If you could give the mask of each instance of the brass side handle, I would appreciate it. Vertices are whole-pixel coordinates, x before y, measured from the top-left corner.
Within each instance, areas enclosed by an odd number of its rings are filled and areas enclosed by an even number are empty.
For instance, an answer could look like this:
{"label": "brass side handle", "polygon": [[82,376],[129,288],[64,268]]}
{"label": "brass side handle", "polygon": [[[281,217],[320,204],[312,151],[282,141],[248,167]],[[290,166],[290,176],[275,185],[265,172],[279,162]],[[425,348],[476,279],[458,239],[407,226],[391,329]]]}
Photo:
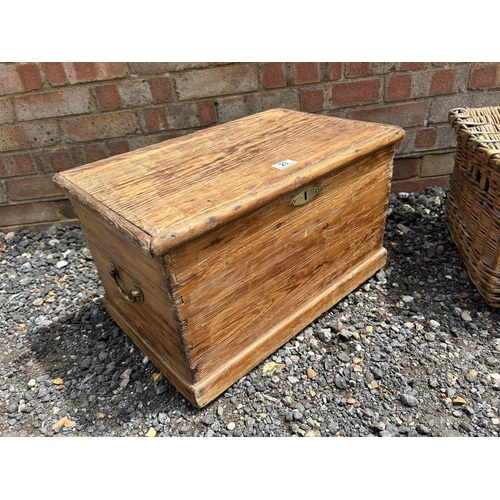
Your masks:
{"label": "brass side handle", "polygon": [[130,292],[126,292],[123,287],[119,279],[118,271],[112,262],[110,265],[109,273],[114,279],[118,289],[121,295],[125,300],[129,302],[133,302],[137,300],[142,302],[144,299],[142,292],[138,285],[134,282],[134,288]]}

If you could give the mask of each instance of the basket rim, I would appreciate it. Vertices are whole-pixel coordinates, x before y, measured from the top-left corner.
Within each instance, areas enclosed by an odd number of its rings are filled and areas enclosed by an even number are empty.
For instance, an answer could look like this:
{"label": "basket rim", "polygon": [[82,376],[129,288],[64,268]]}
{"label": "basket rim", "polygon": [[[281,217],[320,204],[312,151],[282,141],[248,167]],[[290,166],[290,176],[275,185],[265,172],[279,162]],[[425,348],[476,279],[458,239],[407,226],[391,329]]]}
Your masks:
{"label": "basket rim", "polygon": [[[488,106],[486,107],[472,108],[462,107],[454,108],[449,111],[448,118],[457,136],[457,141],[460,141],[468,147],[472,148],[473,153],[477,155],[484,163],[500,171],[500,106]],[[499,135],[498,139],[492,138],[482,139],[482,135],[488,136],[492,134]],[[481,130],[479,127],[486,127],[491,129]],[[498,147],[491,147],[498,144]]]}

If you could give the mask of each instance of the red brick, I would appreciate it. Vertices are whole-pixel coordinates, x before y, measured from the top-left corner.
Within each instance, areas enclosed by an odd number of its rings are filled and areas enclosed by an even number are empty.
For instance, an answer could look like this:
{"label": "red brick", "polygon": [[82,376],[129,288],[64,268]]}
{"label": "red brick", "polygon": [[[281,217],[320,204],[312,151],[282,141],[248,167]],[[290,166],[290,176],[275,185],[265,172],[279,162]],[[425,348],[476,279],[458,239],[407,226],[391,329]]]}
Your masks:
{"label": "red brick", "polygon": [[200,127],[200,122],[198,116],[198,112],[196,103],[184,103],[180,104],[172,105],[167,109],[167,118],[168,128],[173,129],[182,129]]}
{"label": "red brick", "polygon": [[76,63],[63,63],[70,84],[102,80],[109,80],[126,77],[127,72],[126,63],[114,62],[109,63],[105,62],[99,62],[95,63],[87,62],[80,62]]}
{"label": "red brick", "polygon": [[497,78],[499,63],[493,63],[491,64],[477,64],[472,67],[470,79],[469,84],[469,89],[475,90],[478,89],[488,89],[497,87]]}
{"label": "red brick", "polygon": [[0,177],[9,177],[31,175],[37,173],[32,157],[28,154],[14,154],[1,157],[0,160]]}
{"label": "red brick", "polygon": [[254,65],[246,64],[248,65],[229,66],[186,72],[175,77],[176,88],[180,100],[241,93],[254,91],[258,89],[258,80]]}
{"label": "red brick", "polygon": [[45,153],[45,157],[50,167],[50,171],[57,172],[65,170],[72,168],[76,166],[73,161],[71,157],[69,149],[62,149]]}
{"label": "red brick", "polygon": [[42,92],[14,97],[13,100],[14,109],[19,121],[25,121],[76,114],[88,113],[90,110],[90,99],[88,89],[81,87],[79,88],[70,88],[46,92]]}
{"label": "red brick", "polygon": [[108,146],[110,153],[112,156],[122,154],[127,152],[130,151],[130,147],[128,141],[126,140],[122,140],[118,141],[113,141],[108,143]]}
{"label": "red brick", "polygon": [[196,102],[197,112],[198,118],[200,126],[208,126],[214,124],[216,121],[216,116],[214,103],[211,101]]}
{"label": "red brick", "polygon": [[43,83],[38,67],[36,63],[25,63],[27,64],[8,65],[0,66],[0,96],[3,95],[19,93],[38,89],[42,87]]}
{"label": "red brick", "polygon": [[168,72],[169,63],[165,62],[132,62],[128,64],[132,74],[142,75],[157,74],[162,74]]}
{"label": "red brick", "polygon": [[423,188],[423,183],[422,179],[418,178],[417,179],[407,180],[395,181],[391,183],[391,192],[396,193],[405,192],[409,193],[416,192],[420,192]]}
{"label": "red brick", "polygon": [[15,226],[40,222],[56,221],[60,219],[60,212],[56,203],[52,202],[42,202],[38,203],[29,203],[3,206],[0,211],[0,228]]}
{"label": "red brick", "polygon": [[127,67],[125,63],[117,62],[113,62],[111,63],[96,63],[98,70],[97,72],[100,79],[105,80],[111,80],[117,78],[125,78],[127,75]]}
{"label": "red brick", "polygon": [[320,88],[308,88],[300,90],[301,110],[307,112],[316,112],[320,111],[324,109],[324,102],[325,98],[324,89]]}
{"label": "red brick", "polygon": [[157,135],[153,137],[158,141],[156,142],[162,142],[167,141],[174,138],[180,137],[182,135],[186,135],[176,131],[172,131],[170,132]]}
{"label": "red brick", "polygon": [[64,70],[63,63],[57,62],[47,62],[42,64],[42,68],[45,74],[46,79],[51,86],[59,86],[64,85],[68,83],[68,79]]}
{"label": "red brick", "polygon": [[125,77],[127,73],[126,63],[116,62],[109,63],[105,62],[99,62],[95,63],[91,62],[65,62],[63,63],[43,63],[42,66],[49,84],[53,86],[59,86],[68,83],[72,84],[89,82],[94,81],[111,80]]}
{"label": "red brick", "polygon": [[432,127],[424,128],[416,130],[415,144],[414,145],[416,150],[427,150],[435,148],[436,144],[437,134],[437,130]]}
{"label": "red brick", "polygon": [[23,91],[23,86],[19,75],[16,69],[15,65],[7,65],[3,66],[0,66],[0,95],[8,95],[18,93]]}
{"label": "red brick", "polygon": [[427,115],[427,102],[423,101],[388,105],[371,108],[365,108],[352,111],[346,116],[349,118],[396,125],[403,127],[409,127],[423,125]]}
{"label": "red brick", "polygon": [[52,146],[60,142],[60,134],[56,121],[48,121],[46,122],[26,123],[22,124],[0,127],[0,152],[28,149],[39,147]]}
{"label": "red brick", "polygon": [[8,99],[0,99],[0,125],[8,123],[13,123],[14,121],[14,114]]}
{"label": "red brick", "polygon": [[75,166],[79,166],[94,162],[109,157],[106,147],[104,143],[97,143],[93,144],[86,144],[78,145],[65,149],[69,155],[71,163]]}
{"label": "red brick", "polygon": [[60,190],[52,184],[52,175],[39,175],[25,178],[6,180],[7,191],[10,198],[15,201],[22,201],[60,196],[61,194]]}
{"label": "red brick", "polygon": [[101,144],[89,144],[83,146],[84,150],[85,157],[86,163],[91,163],[108,157],[108,155],[104,144],[100,143]]}
{"label": "red brick", "polygon": [[298,94],[296,89],[276,89],[276,90],[223,98],[217,100],[218,104],[218,119],[221,124],[238,118],[273,108],[281,108],[294,110],[298,109]]}
{"label": "red brick", "polygon": [[139,110],[138,114],[143,132],[147,133],[163,131],[169,128],[164,107],[159,108],[146,108]]}
{"label": "red brick", "polygon": [[259,65],[262,84],[264,88],[269,89],[281,87],[286,87],[286,79],[284,63],[280,62],[266,62]]}
{"label": "red brick", "polygon": [[406,179],[414,177],[418,174],[420,163],[420,158],[404,158],[400,159],[394,159],[393,175],[392,179],[395,180]]}
{"label": "red brick", "polygon": [[428,177],[424,179],[405,180],[393,182],[391,186],[391,192],[395,193],[406,192],[410,193],[415,192],[419,192],[428,187],[442,187],[444,188],[449,186],[449,176],[440,176],[438,177]]}
{"label": "red brick", "polygon": [[345,69],[346,77],[351,78],[361,77],[365,76],[369,76],[372,74],[371,67],[369,62],[345,62]]}
{"label": "red brick", "polygon": [[28,63],[26,64],[17,65],[16,69],[19,75],[23,88],[26,92],[39,89],[43,86],[43,81],[38,65],[35,63]]}
{"label": "red brick", "polygon": [[133,79],[131,80],[125,81],[118,84],[118,90],[123,107],[136,107],[149,105],[153,103],[152,97],[148,83],[142,79]]}
{"label": "red brick", "polygon": [[95,63],[85,62],[75,62],[73,63],[64,64],[65,70],[68,76],[69,82],[73,84],[98,80],[97,75],[97,67]]}
{"label": "red brick", "polygon": [[451,68],[434,71],[432,75],[431,80],[430,87],[429,91],[430,95],[434,95],[450,93],[453,91],[454,82],[455,78],[455,70]]}
{"label": "red brick", "polygon": [[143,75],[156,74],[163,74],[169,72],[182,71],[188,69],[205,68],[209,66],[210,62],[133,62],[129,64],[130,69],[133,74]]}
{"label": "red brick", "polygon": [[119,137],[138,132],[138,127],[139,129],[134,111],[124,111],[112,112],[98,115],[85,116],[61,119],[60,123],[61,129],[68,142],[91,141]]}
{"label": "red brick", "polygon": [[386,97],[386,101],[392,101],[405,100],[411,98],[411,74],[397,74],[395,75],[391,75],[387,78]]}
{"label": "red brick", "polygon": [[62,171],[79,166],[83,164],[87,163],[84,154],[84,146],[71,146],[66,148],[53,150],[45,155],[46,162],[49,164],[50,172],[55,172]]}
{"label": "red brick", "polygon": [[52,171],[48,163],[42,150],[39,151],[35,152],[34,151],[31,155],[33,162],[38,173],[47,173]]}
{"label": "red brick", "polygon": [[104,85],[93,87],[93,91],[96,98],[97,104],[100,111],[109,111],[116,110],[122,107],[122,103],[120,95],[118,91],[118,86],[115,84],[107,84],[109,85]]}
{"label": "red brick", "polygon": [[319,70],[319,66],[317,62],[298,62],[294,63],[295,71],[295,84],[315,83],[320,81]]}
{"label": "red brick", "polygon": [[467,87],[468,74],[469,70],[468,65],[458,65],[452,68],[437,69],[422,71],[416,71],[412,73],[412,98],[427,98],[430,96],[437,96],[447,94],[454,94],[455,101],[458,94],[466,93]]}
{"label": "red brick", "polygon": [[399,66],[399,67],[401,71],[412,70],[421,69],[426,67],[426,63],[422,62],[401,62]]}
{"label": "red brick", "polygon": [[332,80],[339,80],[342,76],[342,63],[338,62],[331,62],[330,65],[330,72],[329,79]]}
{"label": "red brick", "polygon": [[171,83],[169,77],[157,77],[153,78],[150,78],[146,80],[149,86],[153,104],[159,104],[173,101],[173,96]]}
{"label": "red brick", "polygon": [[369,80],[355,81],[336,83],[332,85],[332,103],[339,107],[344,106],[363,105],[361,104],[375,103],[380,101],[380,93],[381,83],[380,79],[371,79]]}

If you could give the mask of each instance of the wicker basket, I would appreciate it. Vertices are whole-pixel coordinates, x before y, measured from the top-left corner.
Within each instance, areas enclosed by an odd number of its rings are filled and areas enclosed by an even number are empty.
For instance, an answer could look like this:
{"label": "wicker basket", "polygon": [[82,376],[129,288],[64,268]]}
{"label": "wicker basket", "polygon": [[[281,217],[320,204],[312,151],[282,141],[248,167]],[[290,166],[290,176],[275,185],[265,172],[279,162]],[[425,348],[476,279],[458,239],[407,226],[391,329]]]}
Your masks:
{"label": "wicker basket", "polygon": [[450,181],[450,191],[446,206],[446,219],[448,228],[459,251],[473,283],[488,305],[500,308],[500,119],[500,107],[488,107],[484,108],[461,108],[450,110],[449,119],[457,135],[457,143],[453,174]]}

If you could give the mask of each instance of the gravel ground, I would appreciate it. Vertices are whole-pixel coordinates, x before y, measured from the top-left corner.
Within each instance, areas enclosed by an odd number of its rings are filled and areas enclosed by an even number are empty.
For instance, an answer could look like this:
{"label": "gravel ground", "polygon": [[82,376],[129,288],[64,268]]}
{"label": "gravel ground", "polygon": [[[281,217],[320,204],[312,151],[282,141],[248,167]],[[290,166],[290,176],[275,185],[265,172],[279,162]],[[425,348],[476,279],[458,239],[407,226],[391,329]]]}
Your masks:
{"label": "gravel ground", "polygon": [[361,437],[498,436],[500,425],[500,337],[498,326],[500,312],[486,305],[473,286],[445,225],[444,212],[447,190],[432,187],[419,193],[391,195],[384,242],[389,254],[386,266],[291,340],[201,411],[191,406],[133,344],[107,314],[102,301],[103,290],[84,237],[79,227],[55,228],[33,234],[21,230],[13,234],[0,233],[0,436],[327,436]]}

